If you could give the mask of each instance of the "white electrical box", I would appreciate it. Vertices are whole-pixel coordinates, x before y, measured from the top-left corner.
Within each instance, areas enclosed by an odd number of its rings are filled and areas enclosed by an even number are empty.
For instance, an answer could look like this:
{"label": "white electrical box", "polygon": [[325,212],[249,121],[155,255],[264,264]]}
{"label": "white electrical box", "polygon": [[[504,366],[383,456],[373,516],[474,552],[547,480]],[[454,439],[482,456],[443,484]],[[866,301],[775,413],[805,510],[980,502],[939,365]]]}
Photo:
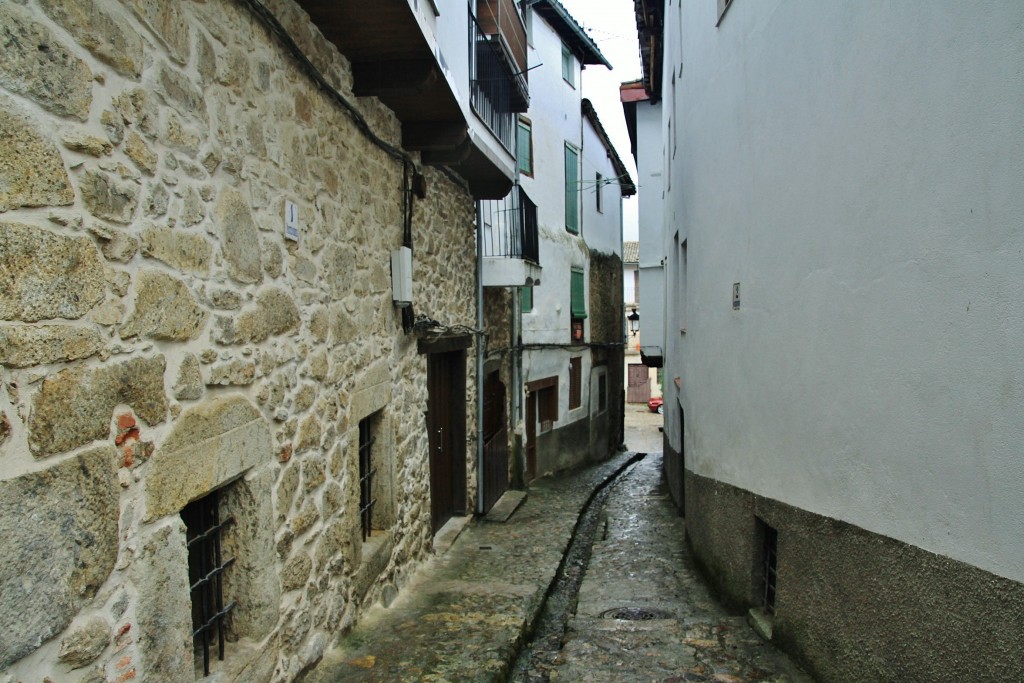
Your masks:
{"label": "white electrical box", "polygon": [[407,247],[402,247],[391,252],[391,262],[393,297],[394,304],[403,307],[412,304],[412,250]]}

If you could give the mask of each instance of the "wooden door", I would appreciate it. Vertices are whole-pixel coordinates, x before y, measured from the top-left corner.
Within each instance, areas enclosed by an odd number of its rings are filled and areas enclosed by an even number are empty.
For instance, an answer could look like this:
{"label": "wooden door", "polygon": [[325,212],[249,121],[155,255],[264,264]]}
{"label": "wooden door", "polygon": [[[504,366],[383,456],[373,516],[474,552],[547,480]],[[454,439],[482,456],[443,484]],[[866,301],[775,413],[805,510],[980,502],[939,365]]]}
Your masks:
{"label": "wooden door", "polygon": [[505,385],[500,381],[499,374],[496,370],[485,378],[483,407],[484,411],[483,429],[484,441],[484,470],[482,499],[484,512],[488,511],[508,488],[508,436],[505,405],[506,398]]}
{"label": "wooden door", "polygon": [[649,378],[649,368],[642,364],[628,364],[627,393],[627,403],[645,403],[651,398],[651,388]]}
{"label": "wooden door", "polygon": [[526,474],[527,481],[531,481],[536,477],[537,463],[536,450],[537,428],[537,392],[532,391],[527,394],[525,423],[526,431]]}
{"label": "wooden door", "polygon": [[466,513],[466,407],[465,351],[428,354],[428,408],[427,417],[430,476],[431,518],[432,530],[435,534],[453,515]]}

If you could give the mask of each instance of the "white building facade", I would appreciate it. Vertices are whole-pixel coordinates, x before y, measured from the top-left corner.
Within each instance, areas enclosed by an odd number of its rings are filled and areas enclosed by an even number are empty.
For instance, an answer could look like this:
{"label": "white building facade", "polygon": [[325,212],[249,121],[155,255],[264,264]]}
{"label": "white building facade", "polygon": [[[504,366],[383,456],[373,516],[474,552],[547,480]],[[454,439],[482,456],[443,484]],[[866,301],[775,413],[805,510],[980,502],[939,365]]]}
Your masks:
{"label": "white building facade", "polygon": [[[645,190],[638,195],[638,217],[639,237],[637,269],[639,290],[643,293],[643,311],[640,316],[640,353],[645,366],[661,368],[664,352],[665,290],[663,244],[663,178],[664,161],[661,155],[662,135],[662,113],[660,100],[653,100],[648,93],[649,84],[641,80],[622,84],[620,95],[631,141],[631,149],[637,165],[638,183]],[[639,292],[633,301],[640,301]]]}
{"label": "white building facade", "polygon": [[536,206],[543,282],[521,296],[522,377],[526,391],[523,414],[525,477],[529,479],[610,454],[622,441],[622,351],[623,347],[622,280],[622,197],[636,190],[590,103],[581,96],[584,65],[611,66],[591,39],[557,1],[541,0],[530,7],[531,109],[520,120],[520,184]]}
{"label": "white building facade", "polygon": [[726,598],[765,617],[766,630],[822,680],[1004,680],[1024,678],[1021,633],[1024,628],[1024,469],[1020,455],[1024,439],[1024,299],[1020,296],[1023,277],[1024,91],[1024,6],[1018,2],[830,3],[734,0],[636,2],[642,44],[657,45],[644,60],[654,99],[662,100],[663,238],[667,292],[664,337],[666,466],[676,501],[686,513],[688,540],[699,562]]}

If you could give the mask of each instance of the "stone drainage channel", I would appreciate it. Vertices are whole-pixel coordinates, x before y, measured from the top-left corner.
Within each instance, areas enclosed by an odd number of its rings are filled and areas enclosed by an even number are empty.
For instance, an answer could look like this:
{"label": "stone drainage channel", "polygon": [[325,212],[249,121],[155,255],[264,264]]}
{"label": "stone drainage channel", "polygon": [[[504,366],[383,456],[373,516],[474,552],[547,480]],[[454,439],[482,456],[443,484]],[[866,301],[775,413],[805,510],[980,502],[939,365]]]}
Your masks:
{"label": "stone drainage channel", "polygon": [[742,615],[729,612],[716,603],[694,565],[685,544],[685,524],[670,501],[661,471],[662,456],[637,454],[594,493],[578,518],[571,542],[551,586],[533,632],[513,666],[509,679],[518,683],[581,681],[592,683],[639,681],[733,683],[752,681],[803,682],[811,680],[785,656],[755,634]]}
{"label": "stone drainage channel", "polygon": [[568,622],[575,612],[580,588],[586,573],[594,543],[598,533],[605,528],[606,524],[603,513],[605,503],[615,484],[625,477],[647,454],[638,453],[596,490],[580,514],[573,532],[571,540],[545,599],[544,605],[528,641],[523,646],[512,668],[509,680],[518,683],[532,683],[550,680],[550,671],[561,652]]}

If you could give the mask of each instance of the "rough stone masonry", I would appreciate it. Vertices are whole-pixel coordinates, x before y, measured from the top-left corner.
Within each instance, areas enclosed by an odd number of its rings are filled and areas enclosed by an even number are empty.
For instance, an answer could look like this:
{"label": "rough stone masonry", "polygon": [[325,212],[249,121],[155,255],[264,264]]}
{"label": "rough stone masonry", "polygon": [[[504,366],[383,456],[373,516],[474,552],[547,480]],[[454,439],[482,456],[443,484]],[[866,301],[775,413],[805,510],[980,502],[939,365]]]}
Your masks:
{"label": "rough stone masonry", "polygon": [[[185,526],[179,512],[186,504],[219,489],[223,514],[235,517],[225,532],[224,552],[236,560],[225,576],[225,597],[236,602],[220,680],[291,680],[319,658],[327,642],[356,623],[363,608],[403,583],[430,549],[430,516],[426,429],[426,359],[403,329],[391,300],[389,253],[402,244],[402,164],[379,149],[306,77],[242,3],[231,0],[21,0],[0,2],[0,555],[0,681],[191,681],[196,679]],[[415,293],[418,310],[448,325],[474,325],[473,201],[463,186],[426,167],[429,194],[414,207]],[[377,100],[352,96],[350,66],[291,0],[266,2],[318,69],[361,110],[375,133],[398,146],[401,125]],[[373,412],[389,450],[387,508],[393,522],[371,553],[362,546],[358,517],[358,420]],[[297,204],[302,228],[298,242],[283,239],[284,202]],[[467,479],[472,501],[476,473],[471,462]],[[474,404],[471,356],[467,405]]]}

